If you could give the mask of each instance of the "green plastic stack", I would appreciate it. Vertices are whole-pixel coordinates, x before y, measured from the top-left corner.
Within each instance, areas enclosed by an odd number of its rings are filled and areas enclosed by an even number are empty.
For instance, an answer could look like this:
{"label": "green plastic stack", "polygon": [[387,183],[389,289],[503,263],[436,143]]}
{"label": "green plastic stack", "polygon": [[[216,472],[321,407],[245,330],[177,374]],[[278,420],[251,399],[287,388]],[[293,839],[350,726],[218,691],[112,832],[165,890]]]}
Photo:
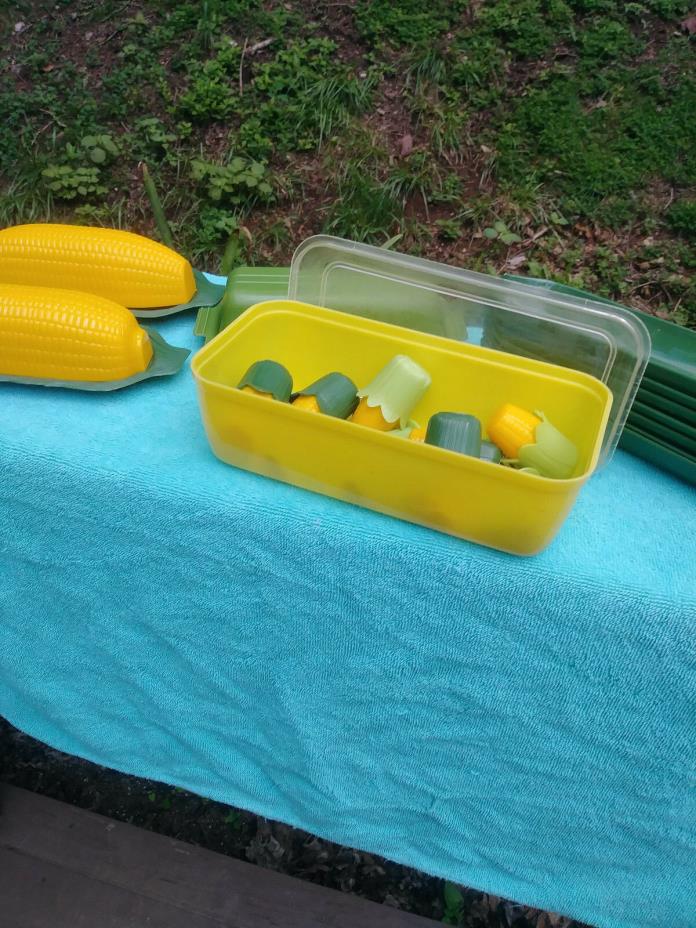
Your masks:
{"label": "green plastic stack", "polygon": [[230,273],[222,299],[215,305],[202,307],[198,312],[193,334],[204,338],[206,343],[221,331],[249,307],[261,301],[286,298],[288,293],[289,268],[257,267],[238,267]]}

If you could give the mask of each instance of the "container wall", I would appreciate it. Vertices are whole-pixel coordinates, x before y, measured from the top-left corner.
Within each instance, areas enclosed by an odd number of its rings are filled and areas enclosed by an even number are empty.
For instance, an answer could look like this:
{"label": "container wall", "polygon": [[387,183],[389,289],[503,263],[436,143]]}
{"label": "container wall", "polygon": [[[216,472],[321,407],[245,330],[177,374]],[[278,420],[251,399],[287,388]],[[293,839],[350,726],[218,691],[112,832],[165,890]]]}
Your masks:
{"label": "container wall", "polygon": [[[608,390],[595,380],[576,373],[568,380],[560,369],[531,362],[520,368],[512,357],[473,346],[452,344],[434,337],[297,304],[276,301],[253,308],[207,346],[194,362],[207,432],[215,453],[228,463],[515,553],[533,553],[549,542],[567,514],[581,486],[594,467],[609,405]],[[423,425],[434,412],[447,410],[475,414],[484,426],[495,409],[505,401],[542,411],[577,443],[581,455],[575,479],[562,481],[537,478],[430,446],[416,444],[348,422],[305,412],[288,405],[240,392],[234,388],[252,362],[266,358],[282,362],[292,373],[297,389],[332,370],[342,371],[362,386],[397,353],[406,353],[430,372],[433,384],[412,416]]]}

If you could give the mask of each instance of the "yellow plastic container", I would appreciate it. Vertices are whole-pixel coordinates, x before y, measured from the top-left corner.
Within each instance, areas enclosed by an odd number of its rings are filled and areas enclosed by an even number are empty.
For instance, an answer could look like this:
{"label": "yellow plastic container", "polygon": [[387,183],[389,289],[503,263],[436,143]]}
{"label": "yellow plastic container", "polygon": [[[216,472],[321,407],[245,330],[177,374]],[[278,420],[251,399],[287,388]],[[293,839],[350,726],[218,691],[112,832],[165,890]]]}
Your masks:
{"label": "yellow plastic container", "polygon": [[[529,555],[539,552],[554,538],[597,461],[612,401],[609,389],[594,377],[569,369],[293,301],[279,300],[256,304],[226,328],[199,352],[192,363],[207,435],[215,455],[227,463],[511,553]],[[296,383],[310,383],[331,370],[340,370],[360,385],[369,381],[395,354],[407,354],[430,373],[433,383],[412,416],[421,423],[441,410],[474,414],[484,424],[503,402],[513,402],[527,409],[542,409],[552,423],[575,442],[579,451],[578,471],[571,479],[555,480],[527,474],[429,445],[407,441],[351,422],[313,414],[289,404],[274,402],[240,391],[235,386],[253,361],[269,357],[287,366]]]}

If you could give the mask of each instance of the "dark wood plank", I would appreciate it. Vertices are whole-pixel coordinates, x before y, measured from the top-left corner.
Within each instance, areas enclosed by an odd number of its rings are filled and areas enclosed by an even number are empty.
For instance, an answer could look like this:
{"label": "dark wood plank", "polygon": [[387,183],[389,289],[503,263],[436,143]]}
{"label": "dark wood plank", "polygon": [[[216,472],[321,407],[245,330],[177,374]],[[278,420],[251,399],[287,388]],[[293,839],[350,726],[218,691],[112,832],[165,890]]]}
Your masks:
{"label": "dark wood plank", "polygon": [[104,928],[211,928],[229,928],[234,922],[216,919],[111,884],[105,883],[62,866],[0,847],[0,923],[3,928]]}
{"label": "dark wood plank", "polygon": [[[357,928],[428,928],[432,921],[276,873],[88,812],[14,787],[0,785],[0,905],[11,899],[17,919],[27,905],[26,918],[8,924],[2,918],[2,928],[74,928],[83,924],[92,928],[157,928],[161,926],[195,928]],[[108,922],[102,914],[113,910],[113,919]],[[78,921],[77,913],[85,911],[86,922]],[[181,911],[189,921],[176,921]],[[66,906],[65,916],[56,907]],[[48,907],[40,921],[43,904]]]}

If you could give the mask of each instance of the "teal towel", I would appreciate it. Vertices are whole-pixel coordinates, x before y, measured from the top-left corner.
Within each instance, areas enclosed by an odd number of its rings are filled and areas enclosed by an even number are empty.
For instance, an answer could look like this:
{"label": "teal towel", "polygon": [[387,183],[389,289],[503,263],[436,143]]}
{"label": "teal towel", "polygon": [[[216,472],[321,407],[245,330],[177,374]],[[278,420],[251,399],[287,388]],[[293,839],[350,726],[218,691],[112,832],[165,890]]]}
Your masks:
{"label": "teal towel", "polygon": [[[603,928],[688,928],[696,925],[696,505],[694,490],[622,452],[588,483],[555,543],[536,559],[511,557],[224,466],[213,457],[205,440],[189,370],[115,394],[91,395],[33,387],[0,385],[0,712],[24,731],[58,748],[129,773],[159,779],[483,890],[575,916]],[[193,344],[189,314],[157,324],[173,344]]]}

